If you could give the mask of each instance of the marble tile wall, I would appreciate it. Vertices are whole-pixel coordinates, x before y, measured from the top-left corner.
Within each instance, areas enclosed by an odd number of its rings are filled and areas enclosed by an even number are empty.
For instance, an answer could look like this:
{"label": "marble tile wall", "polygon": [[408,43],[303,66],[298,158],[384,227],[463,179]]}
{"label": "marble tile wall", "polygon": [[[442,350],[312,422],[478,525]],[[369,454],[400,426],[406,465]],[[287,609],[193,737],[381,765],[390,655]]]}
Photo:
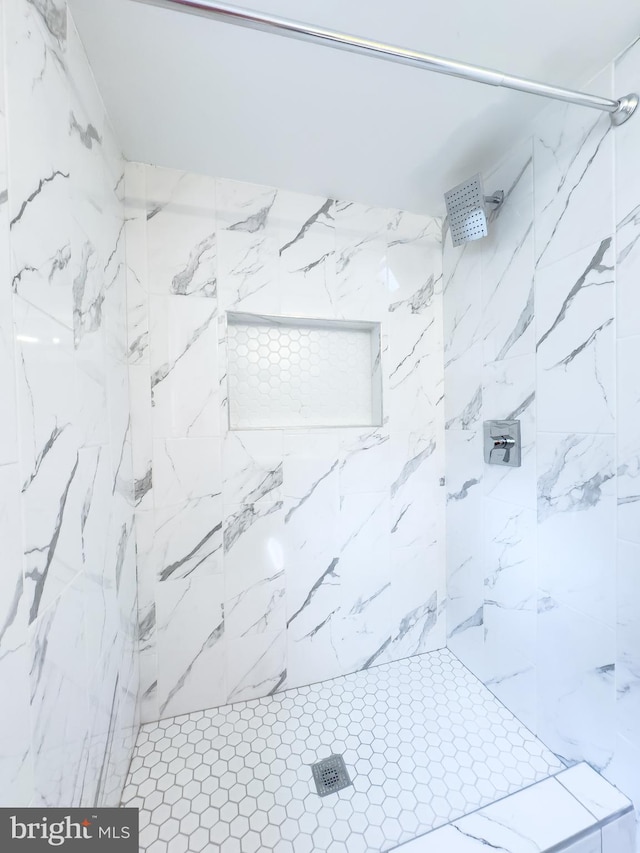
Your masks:
{"label": "marble tile wall", "polygon": [[[146,721],[267,695],[444,645],[444,460],[440,220],[137,164],[128,164],[126,177],[129,352],[138,561],[143,717]],[[384,420],[381,427],[229,430],[225,348],[227,311],[381,322]]]}
{"label": "marble tile wall", "polygon": [[[446,421],[448,646],[554,751],[569,761],[587,759],[640,804],[640,778],[637,772],[640,743],[640,344],[640,180],[637,167],[640,133],[638,118],[614,131],[606,115],[553,103],[539,117],[532,136],[515,149],[485,178],[488,191],[505,189],[505,207],[492,215],[489,238],[454,250],[444,227],[445,417]],[[517,469],[483,465],[481,438],[483,419],[519,417],[523,429],[523,466]],[[640,43],[636,43],[585,88],[606,95],[640,90]]]}
{"label": "marble tile wall", "polygon": [[0,386],[0,539],[1,545],[0,598],[0,805],[117,805],[137,731],[136,579],[126,324],[126,287],[124,241],[124,164],[75,28],[64,1],[0,0]]}

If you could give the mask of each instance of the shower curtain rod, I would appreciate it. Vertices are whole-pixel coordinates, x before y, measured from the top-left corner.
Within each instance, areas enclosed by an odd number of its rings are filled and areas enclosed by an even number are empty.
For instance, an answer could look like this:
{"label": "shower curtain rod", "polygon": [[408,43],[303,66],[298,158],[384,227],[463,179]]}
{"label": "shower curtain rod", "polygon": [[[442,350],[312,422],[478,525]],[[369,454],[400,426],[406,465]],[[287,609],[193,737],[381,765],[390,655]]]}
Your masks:
{"label": "shower curtain rod", "polygon": [[502,87],[608,112],[614,125],[621,125],[631,117],[638,104],[638,95],[632,93],[615,100],[529,80],[497,71],[342,33],[316,26],[270,15],[211,0],[136,0],[142,3],[172,10],[179,10],[254,29],[330,46],[335,48],[376,57],[398,63],[415,66],[434,72],[495,86]]}

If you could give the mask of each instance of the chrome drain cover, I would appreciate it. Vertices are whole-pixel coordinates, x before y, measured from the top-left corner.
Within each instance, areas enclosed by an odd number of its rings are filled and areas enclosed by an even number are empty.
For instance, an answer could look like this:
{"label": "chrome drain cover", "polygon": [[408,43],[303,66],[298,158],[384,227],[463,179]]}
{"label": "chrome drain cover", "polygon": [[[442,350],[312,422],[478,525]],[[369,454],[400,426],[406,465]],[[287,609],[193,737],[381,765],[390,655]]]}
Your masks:
{"label": "chrome drain cover", "polygon": [[312,765],[312,771],[318,794],[322,797],[347,787],[352,784],[345,764],[342,756],[334,754]]}

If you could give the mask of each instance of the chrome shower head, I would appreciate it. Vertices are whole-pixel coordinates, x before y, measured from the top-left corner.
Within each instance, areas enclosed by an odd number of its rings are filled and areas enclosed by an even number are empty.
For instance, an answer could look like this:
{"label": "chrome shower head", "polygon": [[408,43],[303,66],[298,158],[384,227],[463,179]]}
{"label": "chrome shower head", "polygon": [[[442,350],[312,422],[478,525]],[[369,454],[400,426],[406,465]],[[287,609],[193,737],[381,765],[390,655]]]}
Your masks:
{"label": "chrome shower head", "polygon": [[504,198],[504,193],[500,191],[489,197],[485,196],[481,174],[477,174],[445,193],[445,201],[453,245],[457,246],[469,241],[480,239],[487,236],[487,218],[485,208],[485,204],[494,204],[497,210]]}

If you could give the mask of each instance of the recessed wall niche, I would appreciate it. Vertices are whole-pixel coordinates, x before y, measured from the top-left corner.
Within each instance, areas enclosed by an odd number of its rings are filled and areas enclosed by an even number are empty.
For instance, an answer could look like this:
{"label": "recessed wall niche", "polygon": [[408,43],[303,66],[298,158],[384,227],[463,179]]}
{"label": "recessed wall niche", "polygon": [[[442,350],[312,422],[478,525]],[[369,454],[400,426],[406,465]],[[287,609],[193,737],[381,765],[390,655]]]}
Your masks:
{"label": "recessed wall niche", "polygon": [[377,426],[382,424],[381,354],[380,324],[371,322],[307,319],[233,313],[227,313],[227,364],[230,428],[234,430],[264,428]]}

